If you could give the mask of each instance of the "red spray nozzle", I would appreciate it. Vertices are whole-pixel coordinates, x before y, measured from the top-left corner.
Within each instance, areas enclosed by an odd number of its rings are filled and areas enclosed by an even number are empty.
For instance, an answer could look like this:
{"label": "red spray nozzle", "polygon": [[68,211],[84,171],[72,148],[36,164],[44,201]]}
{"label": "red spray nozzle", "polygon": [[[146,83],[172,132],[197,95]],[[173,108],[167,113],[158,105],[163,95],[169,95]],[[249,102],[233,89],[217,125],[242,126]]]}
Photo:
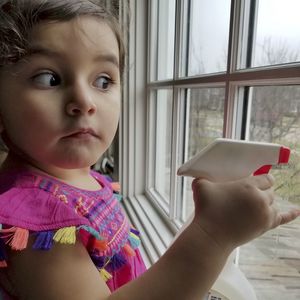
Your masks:
{"label": "red spray nozzle", "polygon": [[290,155],[290,149],[286,147],[282,146],[281,146],[279,154],[278,163],[278,164],[283,163],[288,163]]}

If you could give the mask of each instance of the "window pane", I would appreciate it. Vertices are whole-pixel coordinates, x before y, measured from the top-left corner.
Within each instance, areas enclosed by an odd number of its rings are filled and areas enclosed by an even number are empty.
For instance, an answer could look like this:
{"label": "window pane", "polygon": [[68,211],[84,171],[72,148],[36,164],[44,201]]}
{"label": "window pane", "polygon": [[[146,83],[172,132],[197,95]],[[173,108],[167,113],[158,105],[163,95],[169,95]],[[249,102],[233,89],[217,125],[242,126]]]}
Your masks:
{"label": "window pane", "polygon": [[253,65],[254,67],[261,66],[270,65],[300,61],[300,20],[299,16],[300,6],[300,0],[258,0],[258,12],[255,29],[256,28],[254,47],[254,54]]}
{"label": "window pane", "polygon": [[[186,132],[186,156],[185,161],[189,159],[197,153],[208,144],[217,138],[222,137],[224,118],[224,104],[225,90],[222,88],[194,88],[187,90],[186,99],[187,116],[186,123],[187,128]],[[191,213],[194,206],[191,187],[192,178],[183,178],[184,182],[184,195],[182,215],[183,220],[186,220]]]}
{"label": "window pane", "polygon": [[152,69],[151,72],[153,80],[164,80],[173,78],[174,51],[175,31],[175,16],[176,0],[165,0],[163,1],[152,1],[152,9],[154,10],[152,18],[152,22],[151,27],[154,32],[153,33],[151,48],[152,54],[154,54],[158,57],[153,58],[152,61],[157,63],[151,64]]}
{"label": "window pane", "polygon": [[230,0],[190,0],[190,16],[189,20],[190,24],[189,42],[188,49],[188,75],[195,75],[218,72],[223,72],[226,70],[227,60],[229,31],[230,9]]}
{"label": "window pane", "polygon": [[[275,191],[277,195],[276,204],[283,212],[294,206],[300,207],[300,142],[299,138],[300,134],[300,86],[262,86],[252,88],[252,100],[249,134],[250,140],[281,143],[291,148],[292,152],[289,167],[270,171],[276,179]],[[240,266],[254,287],[257,293],[258,299],[299,299],[300,247],[300,218],[298,220],[270,231],[261,237],[242,247],[240,251]]]}
{"label": "window pane", "polygon": [[172,90],[166,90],[157,90],[156,105],[156,131],[155,140],[156,138],[155,146],[155,188],[158,193],[162,196],[165,202],[169,203],[170,199],[170,175],[171,163],[172,123],[172,99],[173,95]]}

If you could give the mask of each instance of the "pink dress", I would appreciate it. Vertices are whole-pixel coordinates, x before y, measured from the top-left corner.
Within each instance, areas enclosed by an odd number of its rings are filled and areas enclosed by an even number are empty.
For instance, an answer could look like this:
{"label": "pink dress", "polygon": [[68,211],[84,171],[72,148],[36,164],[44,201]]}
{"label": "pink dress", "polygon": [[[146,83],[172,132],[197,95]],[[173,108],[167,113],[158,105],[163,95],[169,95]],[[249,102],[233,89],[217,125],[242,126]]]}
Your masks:
{"label": "pink dress", "polygon": [[[44,251],[50,250],[54,243],[74,244],[78,237],[85,246],[93,262],[110,289],[112,291],[141,275],[146,269],[138,249],[139,241],[139,232],[130,225],[119,202],[120,196],[114,192],[110,183],[105,177],[91,170],[92,175],[103,187],[97,191],[90,191],[74,187],[48,176],[25,171],[0,174],[0,267],[7,267],[6,244],[14,250],[26,249],[29,235],[36,237],[32,248]],[[12,299],[2,291],[2,298],[0,293],[0,299]]]}

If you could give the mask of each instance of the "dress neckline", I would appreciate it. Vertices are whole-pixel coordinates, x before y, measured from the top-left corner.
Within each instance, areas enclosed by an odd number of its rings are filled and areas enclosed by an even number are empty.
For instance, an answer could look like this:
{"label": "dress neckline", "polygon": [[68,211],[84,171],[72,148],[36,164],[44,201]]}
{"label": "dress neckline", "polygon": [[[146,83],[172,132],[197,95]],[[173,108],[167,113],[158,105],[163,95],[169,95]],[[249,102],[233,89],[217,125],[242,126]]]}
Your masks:
{"label": "dress neckline", "polygon": [[11,178],[16,184],[21,184],[22,186],[33,187],[37,187],[49,191],[50,187],[54,187],[55,186],[68,191],[76,192],[76,194],[80,193],[91,196],[92,195],[96,195],[98,196],[112,192],[111,186],[108,180],[102,175],[95,171],[91,170],[90,171],[91,176],[98,182],[101,187],[97,190],[91,190],[77,187],[52,176],[35,171],[23,169],[19,169],[17,170],[13,170],[5,171],[0,173],[0,177],[2,176],[7,178]]}

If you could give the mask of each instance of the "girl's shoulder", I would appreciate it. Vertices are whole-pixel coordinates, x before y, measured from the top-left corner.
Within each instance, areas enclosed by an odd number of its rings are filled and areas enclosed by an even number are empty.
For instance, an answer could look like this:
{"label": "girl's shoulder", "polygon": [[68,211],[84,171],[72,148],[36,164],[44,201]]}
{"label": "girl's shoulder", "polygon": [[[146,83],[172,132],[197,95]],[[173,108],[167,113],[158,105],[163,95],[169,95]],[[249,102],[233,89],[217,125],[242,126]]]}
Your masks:
{"label": "girl's shoulder", "polygon": [[0,224],[6,226],[12,226],[38,232],[41,231],[50,230],[71,225],[79,225],[88,224],[87,220],[85,220],[72,209],[70,204],[70,199],[74,199],[75,193],[73,190],[63,183],[46,176],[26,171],[2,173],[0,175]]}
{"label": "girl's shoulder", "polygon": [[51,249],[54,243],[73,244],[79,238],[89,252],[91,258],[105,280],[111,278],[110,273],[115,271],[128,262],[128,257],[136,255],[134,250],[139,244],[139,233],[129,223],[119,202],[120,195],[113,190],[114,185],[104,176],[94,171],[90,172],[103,187],[97,191],[92,191],[76,188],[50,177],[26,171],[15,173],[0,174],[0,266],[6,266],[6,257],[4,244],[9,245],[14,250],[21,250],[27,247],[29,236],[34,236],[33,248],[45,250]]}

